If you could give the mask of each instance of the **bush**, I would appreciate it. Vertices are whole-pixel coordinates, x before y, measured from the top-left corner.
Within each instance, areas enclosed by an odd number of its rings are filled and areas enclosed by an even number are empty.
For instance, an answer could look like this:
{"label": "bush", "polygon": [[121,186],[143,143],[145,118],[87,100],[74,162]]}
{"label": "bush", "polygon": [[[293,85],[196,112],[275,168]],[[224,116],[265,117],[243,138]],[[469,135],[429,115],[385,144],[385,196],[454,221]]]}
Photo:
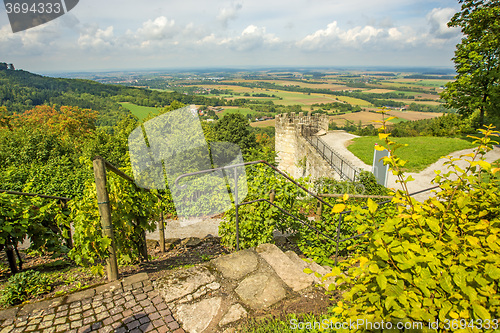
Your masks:
{"label": "bush", "polygon": [[32,298],[51,290],[51,282],[48,278],[37,271],[29,270],[17,274],[9,278],[6,286],[3,291],[2,304],[7,305],[14,305],[22,303]]}
{"label": "bush", "polygon": [[[365,219],[367,223],[360,224],[358,232],[369,231],[368,248],[364,254],[344,264],[348,274],[338,276],[336,282],[337,288],[343,291],[343,301],[337,304],[332,321],[339,322],[362,320],[366,323],[391,323],[396,327],[397,323],[423,323],[423,332],[428,324],[438,322],[439,328],[426,331],[439,332],[461,329],[465,332],[477,332],[480,324],[487,332],[495,328],[495,320],[500,312],[500,296],[499,291],[500,267],[500,202],[498,178],[492,176],[487,183],[481,177],[481,173],[496,174],[500,168],[495,168],[480,158],[486,151],[490,136],[497,133],[490,128],[482,131],[485,137],[478,140],[479,146],[476,152],[445,162],[452,170],[443,175],[437,170],[434,182],[440,186],[440,192],[421,203],[408,196],[406,184],[411,178],[407,178],[398,170],[405,164],[392,153],[398,145],[387,139],[387,134],[380,135],[392,149],[391,157],[385,158],[405,189],[396,193],[393,202],[399,205],[396,212],[383,223],[375,225],[368,223],[378,216],[378,206],[371,201],[366,209],[356,207],[358,219]],[[465,171],[456,165],[459,160],[468,161],[468,167]],[[357,326],[354,331],[365,331],[370,330],[365,326]],[[338,275],[342,270],[337,266],[331,274]]]}

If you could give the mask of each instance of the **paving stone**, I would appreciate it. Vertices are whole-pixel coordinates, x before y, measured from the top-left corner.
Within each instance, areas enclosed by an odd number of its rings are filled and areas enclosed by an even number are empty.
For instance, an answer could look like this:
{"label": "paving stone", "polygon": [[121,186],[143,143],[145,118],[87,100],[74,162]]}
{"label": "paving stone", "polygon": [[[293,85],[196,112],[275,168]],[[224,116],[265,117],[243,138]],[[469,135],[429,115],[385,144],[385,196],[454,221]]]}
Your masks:
{"label": "paving stone", "polygon": [[239,279],[252,272],[256,270],[258,265],[258,255],[252,250],[244,250],[232,254],[220,257],[214,260],[213,263],[217,269],[225,278],[234,279]]}
{"label": "paving stone", "polygon": [[160,291],[164,299],[167,303],[186,296],[192,293],[202,286],[214,282],[215,278],[205,266],[196,266],[185,270],[177,270],[155,281],[155,288]]}
{"label": "paving stone", "polygon": [[112,316],[112,318],[115,322],[116,321],[120,320],[124,318],[122,314],[123,313],[119,313],[117,314]]}
{"label": "paving stone", "polygon": [[47,328],[43,330],[43,333],[54,333],[55,331],[55,327],[49,327],[51,328]]}
{"label": "paving stone", "polygon": [[53,321],[44,321],[39,324],[39,328],[42,329],[49,327],[53,324]]}
{"label": "paving stone", "polygon": [[5,326],[0,332],[1,333],[7,333],[11,332],[14,328],[14,325],[7,325],[9,326]]}
{"label": "paving stone", "polygon": [[219,323],[221,327],[239,320],[247,316],[247,312],[241,305],[237,303],[232,305]]}
{"label": "paving stone", "polygon": [[[221,305],[222,298],[218,297],[211,298],[205,299],[193,304],[183,304],[178,306],[176,315],[177,319],[183,323],[183,327],[189,332],[202,332],[206,329],[218,312]],[[172,328],[178,324],[174,321],[167,323],[171,329],[177,329],[178,327]]]}
{"label": "paving stone", "polygon": [[69,316],[69,320],[72,321],[78,320],[82,318],[82,317],[81,313],[76,313],[78,314],[71,315]]}
{"label": "paving stone", "polygon": [[55,318],[54,325],[58,325],[63,324],[66,322],[67,318],[57,318],[56,320]]}
{"label": "paving stone", "polygon": [[93,323],[91,327],[92,330],[97,330],[101,328],[102,326],[102,322],[95,322],[97,323]]}
{"label": "paving stone", "polygon": [[69,307],[72,309],[76,308],[77,307],[81,307],[81,303],[80,301],[76,301],[76,302],[71,303]]}
{"label": "paving stone", "polygon": [[90,324],[96,321],[96,318],[93,316],[88,317],[84,318],[83,323],[85,325]]}
{"label": "paving stone", "polygon": [[110,316],[108,311],[104,311],[96,315],[97,320],[103,320],[109,317]]}
{"label": "paving stone", "polygon": [[128,328],[126,328],[122,326],[122,327],[117,328],[114,333],[123,333],[130,332],[126,329]]}
{"label": "paving stone", "polygon": [[139,303],[142,307],[146,307],[152,305],[152,304],[151,300],[147,299],[145,299],[139,302]]}
{"label": "paving stone", "polygon": [[57,312],[55,317],[57,318],[67,316],[69,312],[68,310],[61,310],[63,311],[59,311]]}
{"label": "paving stone", "polygon": [[70,325],[68,324],[62,324],[57,326],[56,327],[56,332],[66,332],[70,329]]}
{"label": "paving stone", "polygon": [[130,330],[140,326],[141,322],[140,324],[139,320],[135,320],[131,322],[127,324],[126,323],[127,329],[129,329]]}
{"label": "paving stone", "polygon": [[159,310],[158,313],[163,317],[167,317],[165,316],[171,315],[171,311],[168,309],[162,309],[164,310]]}
{"label": "paving stone", "polygon": [[70,327],[73,329],[77,329],[81,327],[83,323],[82,320],[75,320],[70,323]]}

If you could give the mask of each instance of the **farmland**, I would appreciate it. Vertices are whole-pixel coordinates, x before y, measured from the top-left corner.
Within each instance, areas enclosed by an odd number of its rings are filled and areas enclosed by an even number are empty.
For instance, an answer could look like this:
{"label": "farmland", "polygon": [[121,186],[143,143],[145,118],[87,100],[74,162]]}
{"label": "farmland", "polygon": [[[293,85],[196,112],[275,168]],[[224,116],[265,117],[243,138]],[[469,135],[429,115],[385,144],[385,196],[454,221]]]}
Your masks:
{"label": "farmland", "polygon": [[[373,111],[379,110],[383,107],[388,107],[389,114],[399,117],[392,122],[410,121],[437,117],[448,111],[444,107],[439,95],[443,86],[453,78],[449,73],[427,75],[415,72],[320,70],[312,72],[299,70],[291,71],[269,71],[264,70],[255,72],[213,73],[185,73],[166,76],[162,78],[138,80],[137,86],[174,92],[211,99],[209,104],[193,103],[200,107],[222,107],[216,114],[219,118],[228,112],[240,112],[251,120],[268,118],[284,112],[318,112],[328,114],[333,122],[343,126],[346,122],[364,126],[371,124],[377,115]],[[141,119],[151,112],[155,112],[154,108],[123,103],[121,104]],[[273,121],[266,121],[252,126],[273,126]]]}

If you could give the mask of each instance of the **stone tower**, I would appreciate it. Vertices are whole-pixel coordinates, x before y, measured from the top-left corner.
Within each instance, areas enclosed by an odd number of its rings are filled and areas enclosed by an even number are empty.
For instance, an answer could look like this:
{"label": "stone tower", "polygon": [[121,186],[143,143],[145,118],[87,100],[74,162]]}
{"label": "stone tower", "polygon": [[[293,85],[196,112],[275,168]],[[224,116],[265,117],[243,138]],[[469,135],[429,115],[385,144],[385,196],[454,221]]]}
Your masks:
{"label": "stone tower", "polygon": [[301,112],[297,114],[293,113],[285,113],[276,115],[275,134],[275,148],[277,152],[277,156],[278,168],[296,178],[309,174],[312,178],[325,177],[333,177],[334,174],[330,167],[307,141],[302,135],[304,127],[312,125],[316,127],[320,130],[328,131],[328,126],[329,120],[327,115],[317,114],[313,116],[306,116]]}

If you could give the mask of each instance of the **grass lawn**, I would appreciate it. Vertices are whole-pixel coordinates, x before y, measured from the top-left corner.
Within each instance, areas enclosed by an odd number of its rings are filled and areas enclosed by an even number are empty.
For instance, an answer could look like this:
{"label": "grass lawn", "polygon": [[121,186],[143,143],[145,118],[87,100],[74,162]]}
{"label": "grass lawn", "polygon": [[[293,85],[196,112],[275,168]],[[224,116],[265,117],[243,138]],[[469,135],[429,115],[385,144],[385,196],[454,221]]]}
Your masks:
{"label": "grass lawn", "polygon": [[[406,137],[402,138],[394,138],[393,141],[404,144],[408,144],[408,146],[399,148],[396,153],[402,159],[408,161],[405,167],[405,171],[412,172],[418,172],[452,152],[475,147],[473,144],[465,140],[458,138],[428,137]],[[369,137],[362,137],[353,139],[354,143],[348,146],[348,149],[365,163],[372,166],[373,159],[374,143],[385,144],[383,140],[379,140],[378,137],[371,136]]]}
{"label": "grass lawn", "polygon": [[126,102],[122,102],[121,105],[131,111],[132,114],[139,118],[140,122],[141,121],[146,118],[149,114],[151,112],[154,114],[156,114],[158,110],[154,107],[148,107],[136,105],[132,103]]}

